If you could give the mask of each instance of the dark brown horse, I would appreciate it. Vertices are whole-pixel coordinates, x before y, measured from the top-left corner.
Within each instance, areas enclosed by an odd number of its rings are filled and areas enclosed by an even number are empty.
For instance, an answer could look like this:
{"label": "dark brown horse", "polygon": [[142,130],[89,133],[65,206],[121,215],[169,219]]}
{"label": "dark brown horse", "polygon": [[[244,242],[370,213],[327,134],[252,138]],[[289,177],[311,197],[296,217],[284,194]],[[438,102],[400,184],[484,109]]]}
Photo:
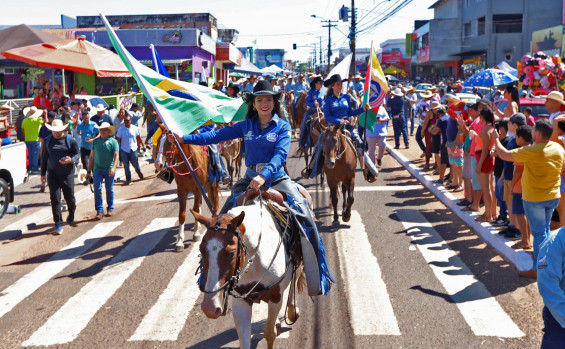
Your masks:
{"label": "dark brown horse", "polygon": [[[200,212],[200,208],[202,201],[202,195],[199,190],[198,186],[190,172],[187,165],[184,161],[176,146],[172,144],[165,138],[163,138],[164,146],[161,154],[164,154],[164,160],[172,169],[174,173],[174,177],[177,187],[177,192],[179,204],[179,232],[176,244],[176,251],[181,253],[184,249],[184,225],[186,218],[187,197],[189,193],[194,193],[194,200],[193,211]],[[217,212],[219,207],[219,182],[213,183],[208,181],[208,157],[203,147],[201,146],[182,144],[181,146],[197,177],[201,184],[205,187],[214,211]],[[193,237],[195,241],[199,240],[201,236],[199,232],[200,223],[195,220]],[[157,161],[161,161],[161,156],[159,156]]]}
{"label": "dark brown horse", "polygon": [[325,162],[323,169],[327,177],[331,200],[334,211],[334,224],[339,223],[337,210],[338,198],[337,194],[338,186],[341,183],[342,192],[344,201],[343,206],[342,218],[344,222],[349,222],[351,215],[351,210],[354,200],[353,195],[355,179],[355,170],[357,165],[357,161],[355,151],[351,144],[346,138],[342,132],[339,125],[331,125],[328,127],[323,127],[324,131],[322,140],[324,151]]}
{"label": "dark brown horse", "polygon": [[293,115],[292,123],[291,125],[293,129],[294,136],[295,138],[299,138],[300,129],[303,118],[307,108],[306,105],[306,95],[305,93],[301,93],[297,98],[298,98],[295,108],[295,114],[297,115]]}

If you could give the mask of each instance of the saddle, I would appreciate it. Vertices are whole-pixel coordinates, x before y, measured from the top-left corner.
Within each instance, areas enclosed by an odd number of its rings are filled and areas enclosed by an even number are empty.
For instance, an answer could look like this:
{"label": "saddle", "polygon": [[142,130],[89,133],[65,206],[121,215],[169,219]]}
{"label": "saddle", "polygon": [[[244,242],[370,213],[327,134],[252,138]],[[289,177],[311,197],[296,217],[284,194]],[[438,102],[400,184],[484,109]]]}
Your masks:
{"label": "saddle", "polygon": [[284,199],[282,194],[278,191],[272,188],[267,189],[261,189],[260,191],[255,189],[250,189],[246,191],[238,197],[237,202],[237,206],[242,206],[245,202],[250,202],[261,194],[263,198],[271,201],[280,206],[286,210],[283,206]]}

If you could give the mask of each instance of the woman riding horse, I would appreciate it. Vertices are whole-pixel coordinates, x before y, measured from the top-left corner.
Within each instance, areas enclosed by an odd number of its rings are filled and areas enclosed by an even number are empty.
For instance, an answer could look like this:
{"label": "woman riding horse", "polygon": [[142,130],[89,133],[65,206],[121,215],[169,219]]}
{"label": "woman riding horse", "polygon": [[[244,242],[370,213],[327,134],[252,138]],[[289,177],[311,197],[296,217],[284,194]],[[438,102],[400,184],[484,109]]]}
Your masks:
{"label": "woman riding horse", "polygon": [[[361,168],[364,168],[363,163],[363,153],[364,155],[363,143],[355,126],[348,121],[349,117],[359,115],[364,111],[368,110],[369,106],[366,102],[364,106],[357,109],[352,109],[352,103],[348,94],[342,94],[342,82],[348,79],[342,79],[339,74],[334,74],[329,79],[324,82],[324,86],[328,87],[328,91],[323,102],[323,106],[324,118],[331,124],[342,124],[344,128],[350,132],[352,140],[356,143],[359,157],[360,157]],[[322,145],[320,140],[324,137],[320,136],[316,145],[313,151],[312,158],[308,166],[302,172],[303,178],[313,178],[318,174],[319,166],[319,159],[322,154]]]}
{"label": "woman riding horse", "polygon": [[232,193],[219,213],[226,213],[236,204],[238,196],[248,189],[258,190],[263,186],[273,188],[281,192],[285,200],[285,205],[293,214],[294,225],[299,230],[301,237],[301,245],[309,294],[328,294],[333,278],[325,259],[323,243],[314,220],[307,201],[300,193],[297,186],[288,176],[283,167],[290,149],[291,137],[291,129],[289,124],[280,119],[280,92],[275,92],[272,86],[266,80],[261,80],[255,86],[252,93],[247,94],[243,97],[248,106],[246,120],[218,130],[203,133],[186,135],[182,137],[176,134],[170,135],[177,138],[179,142],[199,145],[212,144],[237,138],[243,138],[247,150],[245,161],[247,169],[244,177],[233,186]]}
{"label": "woman riding horse", "polygon": [[311,146],[310,129],[310,122],[312,115],[316,113],[318,107],[322,106],[322,98],[320,95],[320,90],[322,86],[323,80],[321,77],[315,77],[310,83],[310,89],[307,94],[306,98],[306,102],[307,110],[302,121],[300,134],[299,147],[307,148]]}

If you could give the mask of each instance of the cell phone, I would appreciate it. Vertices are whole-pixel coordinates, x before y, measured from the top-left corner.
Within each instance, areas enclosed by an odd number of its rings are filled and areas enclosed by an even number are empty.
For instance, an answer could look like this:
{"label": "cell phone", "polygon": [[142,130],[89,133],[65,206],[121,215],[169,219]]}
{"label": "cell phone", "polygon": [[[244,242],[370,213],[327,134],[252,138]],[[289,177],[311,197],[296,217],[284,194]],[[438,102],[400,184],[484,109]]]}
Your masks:
{"label": "cell phone", "polygon": [[62,161],[66,160],[67,157],[64,157],[60,158],[60,161]]}

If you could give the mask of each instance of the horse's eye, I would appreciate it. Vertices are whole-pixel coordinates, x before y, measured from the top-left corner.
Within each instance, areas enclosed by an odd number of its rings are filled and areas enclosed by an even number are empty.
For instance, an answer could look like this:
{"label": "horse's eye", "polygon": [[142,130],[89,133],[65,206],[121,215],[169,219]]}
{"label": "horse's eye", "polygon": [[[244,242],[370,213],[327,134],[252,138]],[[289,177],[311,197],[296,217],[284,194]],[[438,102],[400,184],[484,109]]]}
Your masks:
{"label": "horse's eye", "polygon": [[229,256],[232,258],[235,257],[236,253],[236,250],[233,250],[229,252]]}

